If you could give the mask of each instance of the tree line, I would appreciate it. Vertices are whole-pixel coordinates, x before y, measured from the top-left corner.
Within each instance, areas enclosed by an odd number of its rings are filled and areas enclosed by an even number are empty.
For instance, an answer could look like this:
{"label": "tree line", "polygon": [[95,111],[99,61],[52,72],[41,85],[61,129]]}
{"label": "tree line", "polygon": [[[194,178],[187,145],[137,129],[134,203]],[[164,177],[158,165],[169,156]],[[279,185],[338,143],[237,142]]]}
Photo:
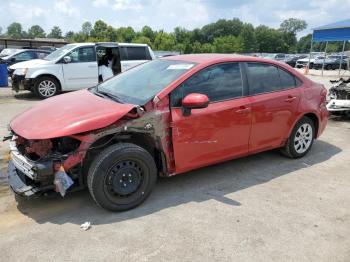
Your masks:
{"label": "tree line", "polygon": [[[52,38],[65,39],[69,42],[122,42],[145,43],[149,45],[155,50],[178,51],[182,53],[208,53],[212,52],[221,53],[305,53],[310,51],[311,34],[297,40],[297,33],[307,28],[307,23],[303,20],[292,18],[283,21],[278,29],[268,27],[264,25],[260,25],[256,27],[249,23],[245,23],[237,18],[232,19],[221,19],[215,22],[193,30],[188,30],[181,27],[177,27],[171,32],[166,32],[162,30],[157,31],[146,25],[139,31],[135,31],[131,26],[115,28],[101,20],[97,20],[94,24],[87,22],[83,23],[79,32],[69,31],[63,35],[62,31],[58,26],[54,26],[48,34],[38,25],[33,25],[26,32],[20,23],[16,22],[9,25],[5,34],[1,35],[17,39],[22,38]],[[329,43],[328,50],[333,52],[340,51],[342,47],[340,43]],[[320,50],[324,49],[323,44],[315,44],[315,50]],[[0,35],[2,30],[0,26]]]}

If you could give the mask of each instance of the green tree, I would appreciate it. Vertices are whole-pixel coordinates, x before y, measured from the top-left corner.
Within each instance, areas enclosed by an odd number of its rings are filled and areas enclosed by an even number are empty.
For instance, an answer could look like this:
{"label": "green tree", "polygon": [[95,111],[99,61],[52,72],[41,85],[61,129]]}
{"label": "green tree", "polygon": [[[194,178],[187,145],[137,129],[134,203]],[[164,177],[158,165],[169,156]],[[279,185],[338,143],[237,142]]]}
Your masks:
{"label": "green tree", "polygon": [[45,38],[46,35],[44,30],[38,25],[35,25],[31,26],[28,30],[28,37],[31,38]]}
{"label": "green tree", "polygon": [[9,37],[13,38],[18,39],[22,37],[22,25],[19,23],[15,22],[11,24],[7,27],[7,33],[5,34]]}
{"label": "green tree", "polygon": [[283,21],[280,25],[280,29],[282,32],[295,34],[307,28],[307,24],[306,21],[299,19],[294,18],[290,18],[288,19]]}
{"label": "green tree", "polygon": [[74,32],[72,31],[68,31],[65,35],[65,39],[69,40],[72,39],[73,39],[74,35]]}
{"label": "green tree", "polygon": [[204,53],[212,53],[214,49],[213,45],[209,43],[205,43],[203,44],[202,44],[201,48],[201,52]]}
{"label": "green tree", "polygon": [[255,31],[257,43],[257,48],[259,52],[266,52],[270,53],[279,52],[287,52],[289,47],[285,42],[283,38],[283,34],[281,31],[274,29],[268,27],[263,25],[261,25],[257,27],[256,26]]}
{"label": "green tree", "polygon": [[151,40],[153,42],[155,38],[156,34],[152,29],[152,28],[146,25],[146,26],[143,27],[141,31],[142,36],[144,36]]}
{"label": "green tree", "polygon": [[298,53],[307,53],[309,52],[311,47],[311,42],[312,36],[313,35],[309,34],[305,36],[300,38],[297,44],[296,49]]}
{"label": "green tree", "polygon": [[135,38],[136,34],[133,28],[129,26],[130,27],[121,27],[117,29],[117,33],[121,38],[122,39],[126,42],[130,42]]}
{"label": "green tree", "polygon": [[108,26],[105,22],[101,20],[97,20],[94,25],[92,31],[91,29],[90,35],[91,37],[96,39],[98,41],[106,41],[106,33]]}
{"label": "green tree", "polygon": [[238,37],[232,36],[234,35],[230,35],[228,36],[224,36],[215,38],[213,42],[214,50],[215,52],[220,53],[231,53],[242,52],[243,50],[243,44]]}
{"label": "green tree", "polygon": [[89,22],[87,21],[83,23],[82,26],[82,33],[88,37],[88,35],[89,37],[92,30],[92,24]]}
{"label": "green tree", "polygon": [[214,38],[220,37],[223,36],[238,36],[241,31],[243,24],[238,18],[235,18],[231,20],[221,19],[214,23],[209,24],[204,26],[201,30],[204,37],[205,42],[212,42]]}
{"label": "green tree", "polygon": [[280,25],[280,31],[283,32],[283,37],[284,41],[288,46],[289,52],[295,52],[297,48],[296,46],[297,44],[297,39],[296,34],[301,31],[307,28],[307,23],[303,20],[294,18],[290,18],[288,19],[283,21]]}
{"label": "green tree", "polygon": [[175,46],[175,38],[173,34],[170,34],[165,32],[161,30],[157,35],[154,42],[154,48],[157,50],[164,50],[169,51],[174,50]]}
{"label": "green tree", "polygon": [[257,42],[255,32],[253,25],[249,24],[244,24],[240,33],[238,37],[241,42],[243,46],[243,52],[247,53],[250,52],[256,52],[257,48]]}
{"label": "green tree", "polygon": [[61,27],[55,26],[51,29],[51,32],[46,36],[49,38],[55,38],[59,39],[62,38],[62,32],[60,28]]}
{"label": "green tree", "polygon": [[151,42],[150,38],[149,38],[145,36],[142,35],[138,36],[131,41],[134,43],[149,44],[147,45],[152,46],[152,42]]}
{"label": "green tree", "polygon": [[0,35],[2,35],[2,31],[3,29],[0,25]]}

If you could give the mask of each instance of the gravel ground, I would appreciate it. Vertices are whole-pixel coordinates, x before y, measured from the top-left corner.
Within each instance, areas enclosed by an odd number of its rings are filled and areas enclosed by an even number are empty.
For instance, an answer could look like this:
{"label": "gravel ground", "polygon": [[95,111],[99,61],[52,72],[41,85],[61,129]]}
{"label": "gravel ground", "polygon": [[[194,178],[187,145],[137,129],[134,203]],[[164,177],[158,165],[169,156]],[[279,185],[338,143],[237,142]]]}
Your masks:
{"label": "gravel ground", "polygon": [[[6,184],[5,159],[1,161],[0,190],[0,261],[189,261],[350,261],[350,170],[350,122],[340,119],[332,119],[320,139],[316,141],[310,153],[302,159],[292,160],[283,157],[275,150],[227,162],[171,178],[159,180],[153,193],[143,205],[131,211],[120,213],[111,213],[96,207],[86,191],[75,193],[67,196],[16,202]],[[23,93],[14,97],[10,90],[0,88],[0,136],[6,135],[6,125],[13,116],[39,102],[29,93]],[[87,221],[92,222],[92,228],[86,232],[81,229],[79,225]],[[0,152],[2,156],[7,150],[8,145],[1,142]],[[330,77],[324,77],[322,80],[326,85]],[[319,76],[309,76],[319,81]]]}

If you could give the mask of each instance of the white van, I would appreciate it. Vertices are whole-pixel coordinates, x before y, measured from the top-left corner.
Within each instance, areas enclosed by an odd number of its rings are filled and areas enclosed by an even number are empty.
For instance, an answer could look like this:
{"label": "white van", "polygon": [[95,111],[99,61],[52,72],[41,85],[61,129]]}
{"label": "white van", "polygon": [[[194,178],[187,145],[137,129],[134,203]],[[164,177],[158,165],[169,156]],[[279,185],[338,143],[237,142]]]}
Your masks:
{"label": "white van", "polygon": [[47,98],[55,95],[61,91],[68,91],[81,89],[91,87],[96,85],[100,82],[106,80],[106,76],[105,71],[110,72],[109,77],[110,77],[147,61],[155,59],[154,53],[148,45],[144,44],[116,43],[77,43],[66,45],[47,56],[43,59],[37,59],[15,64],[8,69],[12,80],[12,87],[15,91],[24,90],[28,90],[32,91],[38,96],[42,98]]}

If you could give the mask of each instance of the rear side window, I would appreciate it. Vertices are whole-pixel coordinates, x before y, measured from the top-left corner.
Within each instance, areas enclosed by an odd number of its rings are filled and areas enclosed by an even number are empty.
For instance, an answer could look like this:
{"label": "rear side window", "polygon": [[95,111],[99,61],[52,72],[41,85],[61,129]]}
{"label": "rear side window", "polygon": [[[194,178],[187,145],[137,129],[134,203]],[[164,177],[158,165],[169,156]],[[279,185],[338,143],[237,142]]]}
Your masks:
{"label": "rear side window", "polygon": [[121,59],[122,61],[129,60],[151,60],[150,53],[149,55],[148,48],[143,46],[139,47],[133,47],[129,46],[131,47],[120,47],[120,53]]}
{"label": "rear side window", "polygon": [[295,76],[284,70],[276,66],[270,64],[262,63],[247,63],[248,78],[249,88],[249,93],[252,95],[273,92],[296,87],[301,85],[301,81],[296,78]]}
{"label": "rear side window", "polygon": [[296,86],[296,80],[294,76],[282,69],[278,68],[281,84],[281,89],[285,89],[292,88]]}
{"label": "rear side window", "polygon": [[248,63],[248,75],[249,75],[248,79],[250,91],[250,94],[254,94],[271,92],[276,91],[280,89],[280,80],[279,73],[277,67],[268,64],[252,63]]}
{"label": "rear side window", "polygon": [[238,63],[226,63],[212,66],[204,69],[197,73],[187,80],[173,91],[171,95],[171,102],[172,106],[181,106],[181,102],[183,98],[187,95],[191,93],[199,93],[207,95],[210,101],[210,102],[214,102],[236,98],[242,96],[243,88],[240,66]]}

